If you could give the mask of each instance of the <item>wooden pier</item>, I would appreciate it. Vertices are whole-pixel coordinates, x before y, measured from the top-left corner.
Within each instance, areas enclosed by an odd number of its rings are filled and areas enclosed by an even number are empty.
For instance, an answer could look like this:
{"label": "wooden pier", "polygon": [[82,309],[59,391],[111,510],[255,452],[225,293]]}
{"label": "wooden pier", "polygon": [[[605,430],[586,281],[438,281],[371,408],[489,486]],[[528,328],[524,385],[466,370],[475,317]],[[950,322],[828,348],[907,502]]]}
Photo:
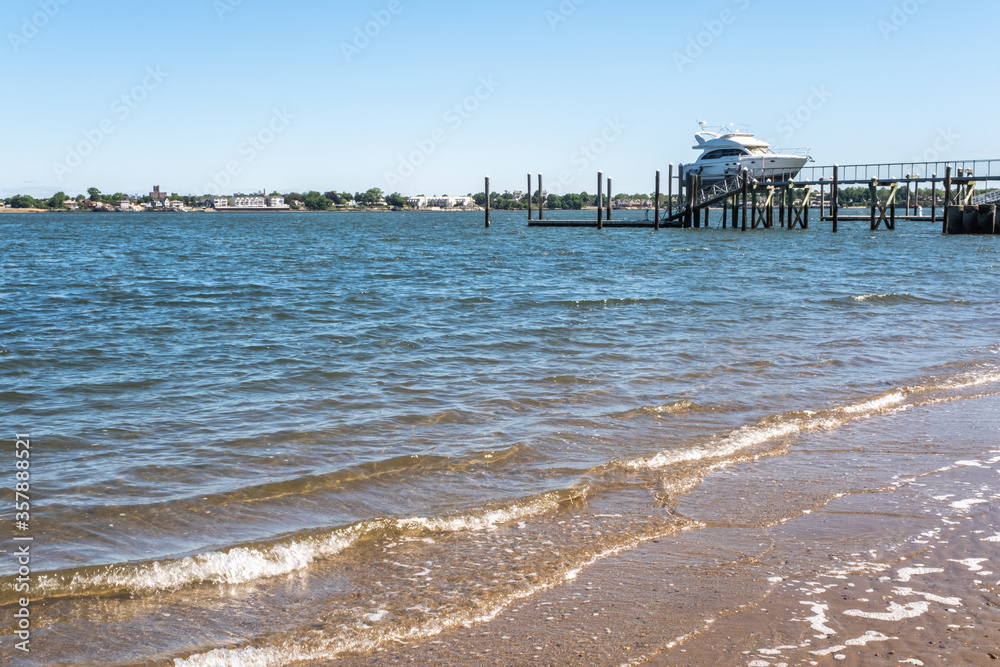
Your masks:
{"label": "wooden pier", "polygon": [[[895,230],[897,221],[940,223],[943,234],[1000,234],[996,213],[1000,192],[993,191],[976,197],[977,188],[981,190],[1000,180],[1000,160],[971,160],[951,162],[892,163],[802,168],[795,181],[777,179],[765,169],[727,174],[723,181],[703,185],[699,172],[690,165],[668,166],[666,202],[663,198],[661,172],[656,170],[653,218],[642,220],[613,220],[612,179],[598,172],[598,193],[595,198],[596,220],[544,220],[545,200],[542,175],[538,174],[538,220],[533,219],[532,175],[528,174],[528,227],[587,228],[605,229],[626,228],[648,229],[709,227],[709,211],[721,209],[721,228],[748,230],[780,228],[791,229],[809,229],[811,212],[817,222],[831,223],[831,232],[838,233],[841,222],[868,222],[870,231]],[[865,187],[869,193],[868,215],[843,215],[840,203],[842,187]],[[490,225],[490,187],[486,178],[486,226]],[[931,187],[930,199],[919,191],[921,185]],[[922,215],[922,202],[930,205],[930,216]]]}

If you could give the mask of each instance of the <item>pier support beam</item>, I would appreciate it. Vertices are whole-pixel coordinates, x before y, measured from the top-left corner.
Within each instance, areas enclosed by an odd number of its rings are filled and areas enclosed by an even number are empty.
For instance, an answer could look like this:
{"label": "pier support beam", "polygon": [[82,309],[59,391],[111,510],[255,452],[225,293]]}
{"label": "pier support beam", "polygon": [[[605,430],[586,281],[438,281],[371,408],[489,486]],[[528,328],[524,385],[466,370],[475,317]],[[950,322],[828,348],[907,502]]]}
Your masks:
{"label": "pier support beam", "polygon": [[598,172],[598,186],[596,198],[597,214],[597,222],[599,231],[603,229],[603,172]]}
{"label": "pier support beam", "polygon": [[741,190],[742,206],[742,231],[747,231],[748,205],[749,177],[749,170],[744,168],[742,176],[742,186]]}
{"label": "pier support beam", "polygon": [[673,178],[674,166],[671,162],[668,169],[668,219],[673,217]]}
{"label": "pier support beam", "polygon": [[528,219],[530,223],[533,218],[533,207],[531,191],[532,187],[532,174],[528,172],[527,177],[527,184],[528,210]]}
{"label": "pier support beam", "polygon": [[946,167],[944,183],[945,195],[943,228],[942,233],[947,235],[949,232],[949,224],[951,209],[952,168],[949,164]]}
{"label": "pier support beam", "polygon": [[612,222],[612,178],[608,176],[607,183],[607,209],[606,218],[608,222]]}
{"label": "pier support beam", "polygon": [[540,222],[543,220],[544,202],[545,202],[543,184],[543,177],[542,173],[539,173],[538,178],[539,204],[538,218]]}
{"label": "pier support beam", "polygon": [[833,223],[832,232],[838,233],[839,209],[839,165],[834,165],[833,170],[833,182],[831,190],[831,208]]}
{"label": "pier support beam", "polygon": [[485,176],[485,195],[486,199],[485,204],[485,227],[489,229],[491,225],[490,214],[491,205],[490,198],[491,195],[490,190],[490,176]]}
{"label": "pier support beam", "polygon": [[661,171],[657,169],[655,180],[655,218],[654,229],[659,232],[660,226],[660,210],[661,176]]}

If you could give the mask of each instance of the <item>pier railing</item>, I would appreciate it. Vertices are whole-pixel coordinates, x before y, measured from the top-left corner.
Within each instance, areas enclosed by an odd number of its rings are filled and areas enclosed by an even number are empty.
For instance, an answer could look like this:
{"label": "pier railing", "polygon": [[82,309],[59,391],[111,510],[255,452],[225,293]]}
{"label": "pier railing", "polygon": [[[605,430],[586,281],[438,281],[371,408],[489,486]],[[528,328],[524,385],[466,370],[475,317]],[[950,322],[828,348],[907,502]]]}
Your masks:
{"label": "pier railing", "polygon": [[827,166],[805,166],[794,179],[796,183],[818,183],[822,181],[829,182],[833,180],[835,167],[839,169],[839,180],[841,184],[850,183],[867,183],[874,179],[883,182],[929,182],[932,178],[943,179],[947,168],[951,166],[954,176],[970,177],[976,180],[1000,180],[1000,160],[963,160],[965,161],[908,162]]}

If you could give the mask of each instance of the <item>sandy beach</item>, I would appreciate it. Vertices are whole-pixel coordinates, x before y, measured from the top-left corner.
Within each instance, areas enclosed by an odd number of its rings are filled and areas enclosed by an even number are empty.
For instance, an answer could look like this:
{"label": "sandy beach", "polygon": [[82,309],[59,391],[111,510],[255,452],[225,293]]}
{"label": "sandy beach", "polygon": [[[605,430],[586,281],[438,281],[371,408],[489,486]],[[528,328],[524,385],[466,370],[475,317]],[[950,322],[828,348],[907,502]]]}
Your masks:
{"label": "sandy beach", "polygon": [[[403,644],[344,659],[346,664],[567,665],[744,665],[748,667],[815,665],[988,665],[1000,658],[1000,523],[997,511],[1000,488],[999,396],[986,396],[919,406],[896,414],[798,438],[785,454],[721,469],[672,503],[671,511],[699,522],[704,527],[646,543],[595,562],[572,580],[512,606],[492,620],[418,644]],[[744,516],[719,516],[712,501],[722,493],[745,499]],[[796,485],[787,484],[787,468],[804,463],[815,475]],[[878,442],[877,454],[861,455],[863,442]],[[841,489],[827,502],[831,482]]]}

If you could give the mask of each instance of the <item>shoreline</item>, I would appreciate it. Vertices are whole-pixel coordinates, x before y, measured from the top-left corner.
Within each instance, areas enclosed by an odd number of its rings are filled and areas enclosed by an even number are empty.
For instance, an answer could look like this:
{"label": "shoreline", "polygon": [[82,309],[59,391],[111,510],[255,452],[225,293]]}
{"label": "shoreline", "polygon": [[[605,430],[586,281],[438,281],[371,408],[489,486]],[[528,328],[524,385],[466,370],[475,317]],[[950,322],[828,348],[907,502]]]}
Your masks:
{"label": "shoreline", "polygon": [[[696,489],[678,499],[671,511],[705,524],[703,528],[650,541],[592,564],[572,580],[511,605],[491,620],[407,645],[383,647],[370,654],[342,654],[337,660],[349,665],[424,663],[509,666],[533,662],[549,665],[618,665],[695,666],[718,664],[758,667],[797,665],[993,664],[1000,656],[1000,514],[1000,443],[995,436],[1000,397],[992,395],[921,407],[846,428],[854,433],[815,434],[797,441],[788,453],[737,465],[711,473]],[[817,475],[842,475],[845,488],[830,500],[815,500],[808,480],[792,490],[779,485],[790,457],[807,458],[818,454],[828,457]],[[893,439],[903,425],[915,441],[921,420],[934,419],[933,443],[893,442],[894,453],[837,450],[843,438]],[[747,499],[745,516],[714,516],[720,492]],[[880,484],[871,467],[893,462],[900,473]],[[774,508],[777,496],[785,497],[784,507]],[[761,514],[769,516],[762,525],[754,525]]]}

